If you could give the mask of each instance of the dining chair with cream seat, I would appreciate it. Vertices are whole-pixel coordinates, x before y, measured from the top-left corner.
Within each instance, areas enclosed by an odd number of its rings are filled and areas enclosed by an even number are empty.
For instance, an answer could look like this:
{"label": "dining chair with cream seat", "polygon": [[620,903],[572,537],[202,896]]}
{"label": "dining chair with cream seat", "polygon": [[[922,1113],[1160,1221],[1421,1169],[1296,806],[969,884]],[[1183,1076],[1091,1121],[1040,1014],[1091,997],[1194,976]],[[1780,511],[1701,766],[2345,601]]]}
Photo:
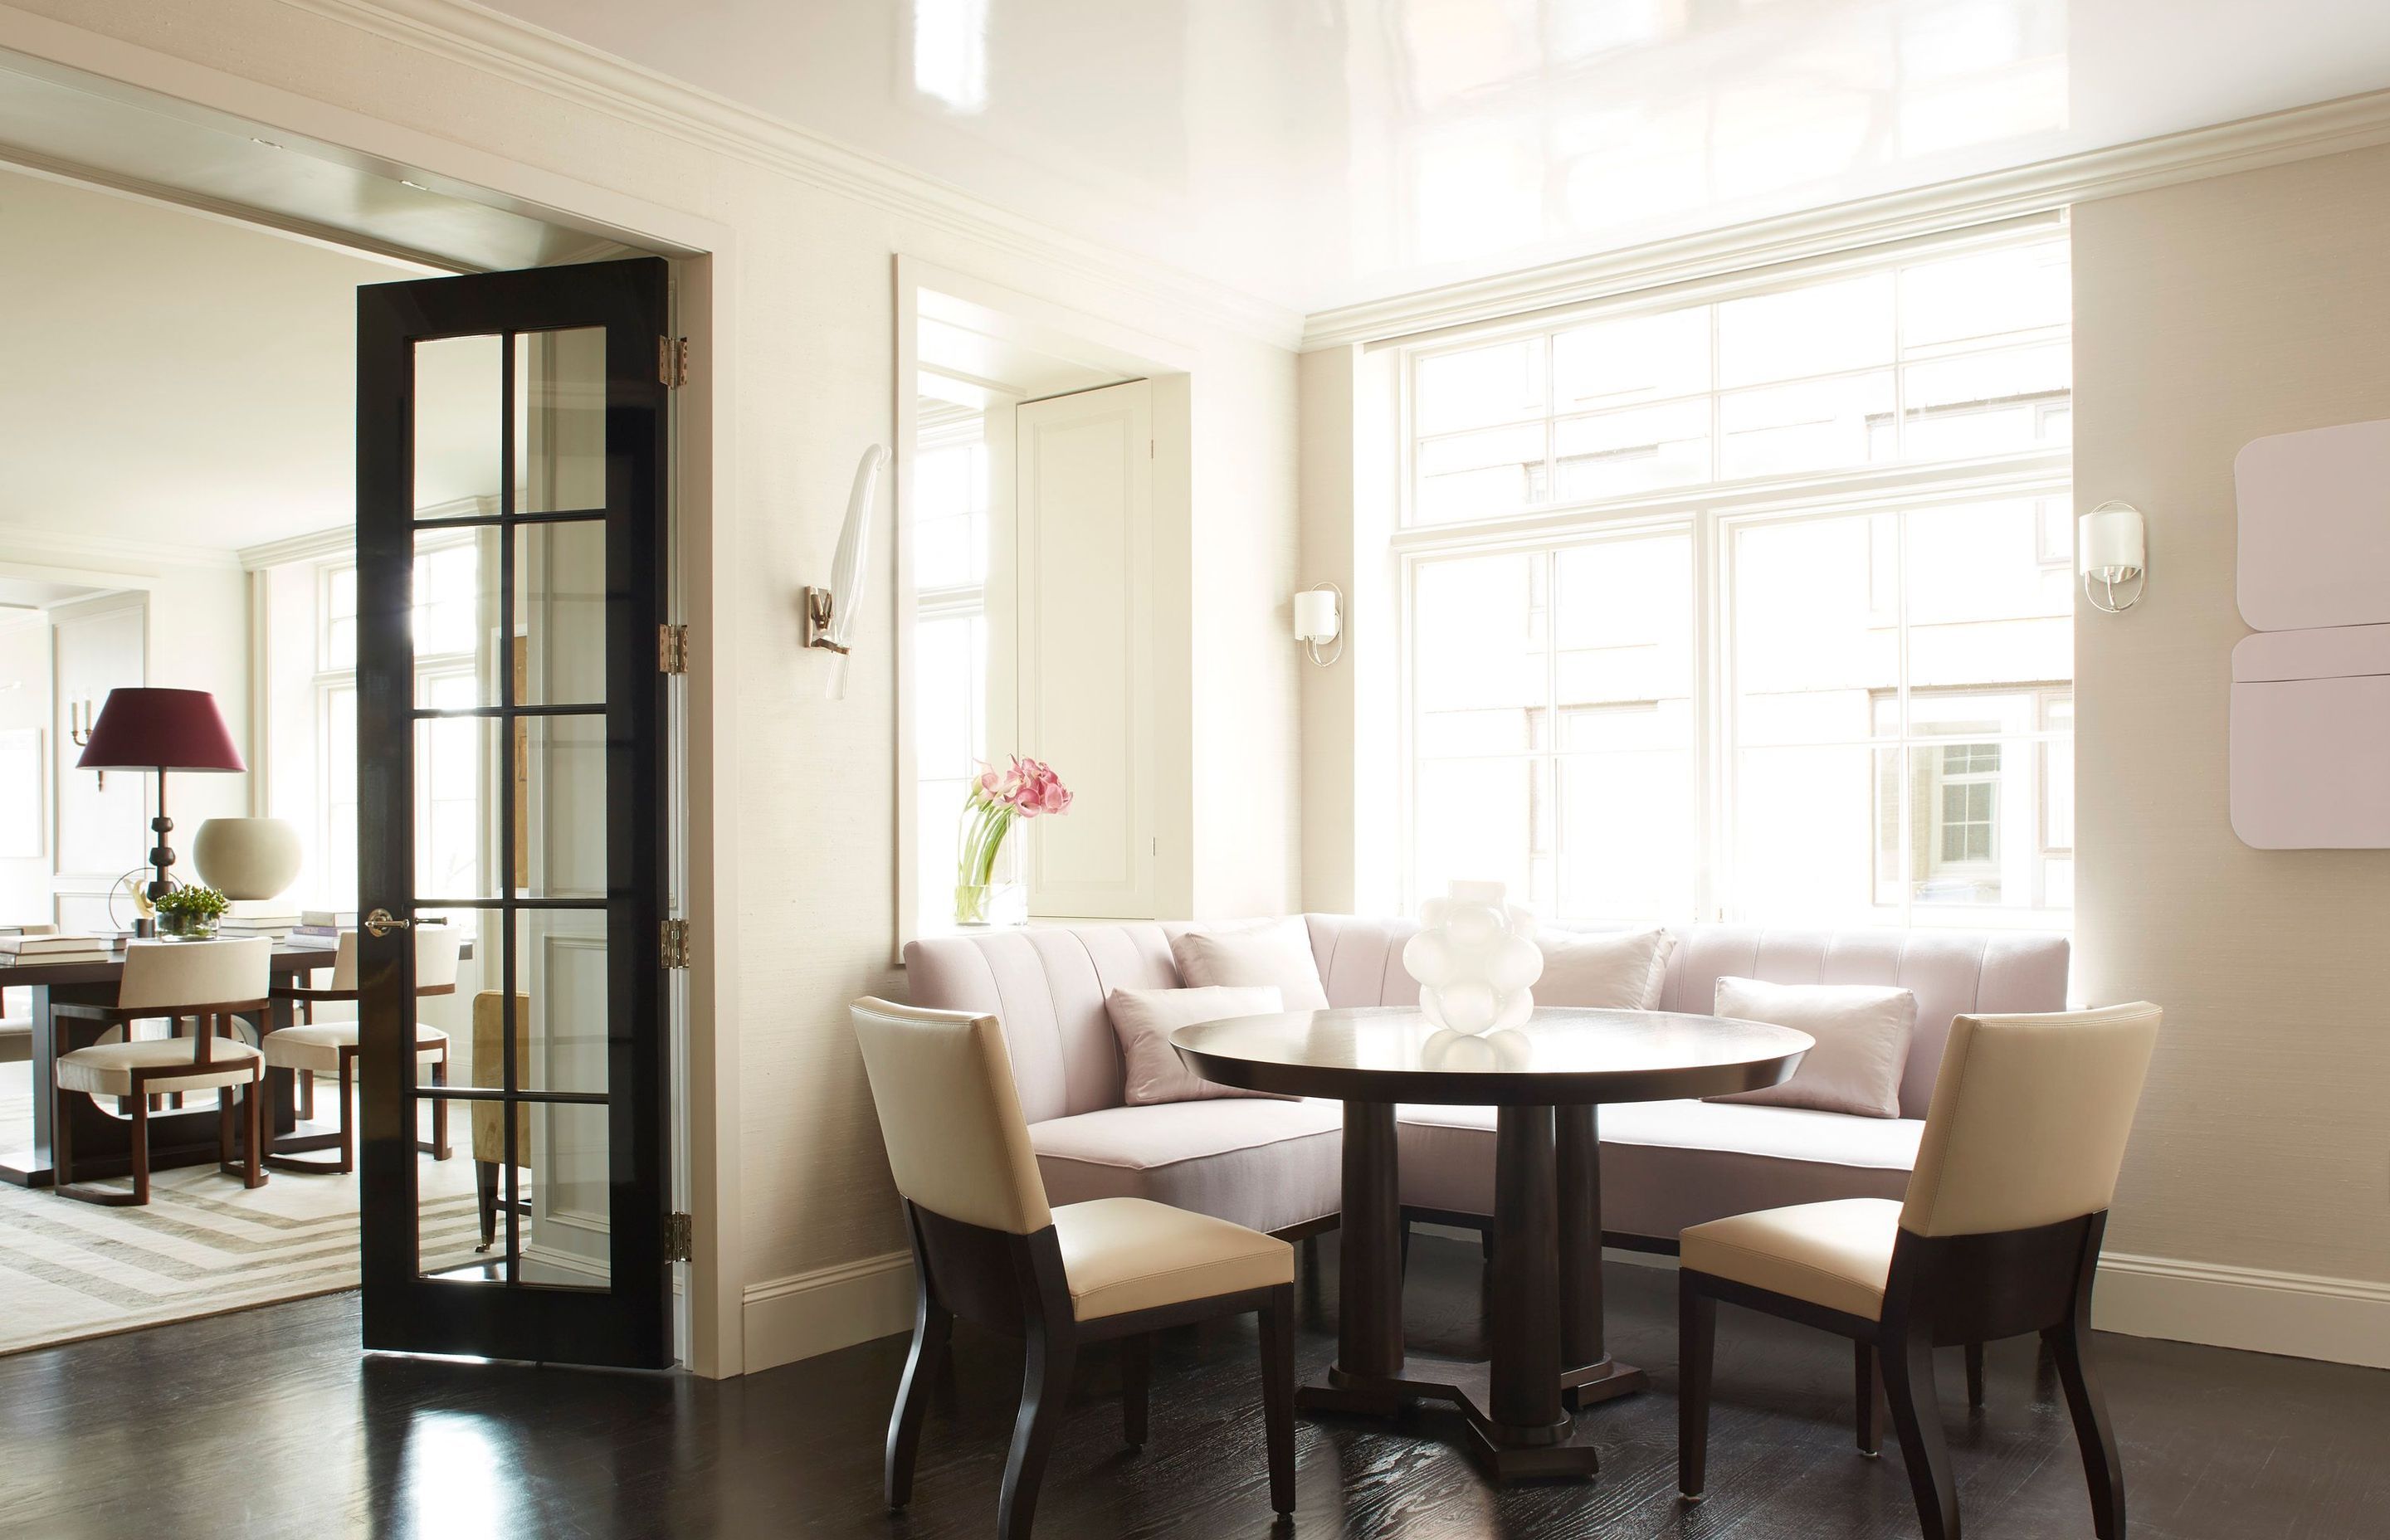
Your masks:
{"label": "dining chair with cream seat", "polygon": [[1870,1442],[1871,1363],[1881,1380],[1927,1540],[1957,1540],[1960,1521],[1934,1383],[1934,1349],[2038,1332],[2053,1357],[2086,1466],[2094,1529],[2101,1540],[2122,1540],[2127,1527],[2123,1473],[2103,1400],[2087,1360],[2092,1293],[2104,1225],[2162,1016],[2158,1007],[2139,1003],[2087,1011],[1955,1018],[1905,1200],[1845,1199],[1736,1215],[1683,1230],[1680,1242],[1680,1490],[1689,1500],[1703,1495],[1716,1303],[1735,1303],[1838,1333],[1856,1341],[1862,1448]]}
{"label": "dining chair with cream seat", "polygon": [[971,1013],[921,1010],[867,997],[851,1009],[896,1187],[904,1200],[916,1268],[917,1305],[913,1344],[886,1440],[885,1496],[892,1509],[907,1505],[931,1381],[942,1371],[955,1315],[1025,1341],[1023,1392],[999,1496],[998,1533],[1003,1540],[1026,1540],[1046,1464],[1081,1347],[1095,1341],[1122,1341],[1124,1422],[1132,1447],[1146,1438],[1148,1334],[1163,1328],[1248,1312],[1258,1314],[1270,1504],[1281,1515],[1293,1509],[1292,1248],[1283,1240],[1223,1220],[1137,1198],[1116,1196],[1049,1209],[998,1020]]}
{"label": "dining chair with cream seat", "polygon": [[[96,1043],[58,1055],[52,1082],[55,1189],[59,1195],[108,1206],[145,1206],[149,1200],[148,1115],[154,1098],[213,1089],[220,1104],[219,1168],[254,1188],[268,1180],[261,1164],[263,1054],[231,1033],[235,1015],[267,1010],[272,943],[263,939],[196,942],[132,941],[127,945],[115,1005],[52,1003],[54,1021],[87,1020],[120,1033],[119,1041]],[[131,1187],[126,1192],[75,1182],[67,1097],[80,1093],[114,1097],[130,1121]],[[190,1037],[135,1038],[137,1021],[163,1018],[173,1024],[186,1017],[196,1024]],[[236,1161],[236,1092],[240,1114],[240,1158]]]}
{"label": "dining chair with cream seat", "polygon": [[[300,1024],[270,1032],[263,1041],[267,1070],[293,1074],[303,1086],[318,1074],[334,1075],[339,1094],[336,1133],[287,1135],[274,1141],[266,1160],[276,1169],[316,1174],[348,1174],[355,1168],[354,1089],[359,1038],[357,1021],[315,1022],[313,1010],[319,1004],[359,1000],[358,933],[349,930],[338,937],[329,986],[322,989],[289,984],[276,988],[274,997],[294,1003],[302,1014]],[[416,989],[418,997],[456,993],[462,932],[455,926],[425,924],[413,928]],[[432,1085],[445,1085],[450,1045],[446,1033],[419,1020],[414,1027],[418,1066],[428,1066]],[[441,1161],[450,1158],[447,1099],[431,1099],[432,1138],[418,1147]],[[334,1161],[307,1158],[310,1151],[337,1149]],[[302,1102],[302,1116],[312,1110],[312,1095]]]}

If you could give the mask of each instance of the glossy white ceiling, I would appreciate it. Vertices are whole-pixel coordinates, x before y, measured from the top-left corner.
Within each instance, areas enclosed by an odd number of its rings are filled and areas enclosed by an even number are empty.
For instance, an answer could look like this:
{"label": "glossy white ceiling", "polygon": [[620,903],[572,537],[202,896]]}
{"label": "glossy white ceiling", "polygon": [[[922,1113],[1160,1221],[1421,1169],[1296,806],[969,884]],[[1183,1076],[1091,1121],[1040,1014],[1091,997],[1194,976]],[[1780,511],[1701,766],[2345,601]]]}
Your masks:
{"label": "glossy white ceiling", "polygon": [[2390,0],[722,0],[659,6],[647,0],[495,0],[521,19],[918,170],[1024,214],[1307,311],[2012,166],[2390,85]]}

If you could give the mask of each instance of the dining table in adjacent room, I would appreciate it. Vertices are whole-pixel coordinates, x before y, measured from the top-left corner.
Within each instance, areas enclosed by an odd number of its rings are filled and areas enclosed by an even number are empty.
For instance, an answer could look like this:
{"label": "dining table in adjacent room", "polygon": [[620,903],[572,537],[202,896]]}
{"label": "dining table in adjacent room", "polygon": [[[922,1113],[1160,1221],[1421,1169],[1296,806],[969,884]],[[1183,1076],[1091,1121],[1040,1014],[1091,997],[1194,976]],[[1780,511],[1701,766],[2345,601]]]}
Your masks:
{"label": "dining table in adjacent room", "polygon": [[[56,964],[20,963],[0,968],[0,989],[28,988],[32,997],[32,1143],[26,1149],[0,1151],[0,1181],[35,1188],[54,1182],[51,1087],[57,1057],[96,1040],[102,1029],[94,1023],[53,1017],[53,1004],[114,1005],[124,968],[121,939],[109,960]],[[149,1164],[154,1168],[214,1163],[219,1158],[218,1109],[212,1092],[192,1110],[161,1110],[149,1118]],[[128,1122],[103,1111],[88,1096],[66,1097],[77,1174],[101,1177],[122,1174],[131,1169],[131,1144]],[[272,950],[269,973],[277,991],[315,969],[332,967],[333,950],[278,940]],[[295,1101],[289,1075],[268,1076],[268,1136],[289,1134],[296,1125]],[[276,997],[263,1011],[244,1013],[241,1018],[259,1035],[293,1022],[292,1002]]]}
{"label": "dining table in adjacent room", "polygon": [[[1337,1357],[1324,1383],[1302,1386],[1297,1404],[1308,1411],[1392,1417],[1417,1402],[1451,1403],[1465,1421],[1470,1449],[1495,1481],[1592,1477],[1600,1465],[1590,1431],[1573,1413],[1645,1385],[1643,1371],[1614,1361],[1604,1345],[1598,1105],[1730,1095],[1770,1087],[1789,1078],[1815,1040],[1791,1028],[1715,1017],[1649,1011],[1540,1007],[1517,1028],[1470,1036],[1439,1027],[1418,1009],[1379,1007],[1234,1018],[1180,1028],[1171,1038],[1183,1061],[1208,1081],[1245,1090],[1343,1101]],[[1396,1129],[1398,1104],[1493,1106],[1497,1118],[1488,1361],[1470,1361],[1407,1352],[1402,1310],[1402,1230]]]}

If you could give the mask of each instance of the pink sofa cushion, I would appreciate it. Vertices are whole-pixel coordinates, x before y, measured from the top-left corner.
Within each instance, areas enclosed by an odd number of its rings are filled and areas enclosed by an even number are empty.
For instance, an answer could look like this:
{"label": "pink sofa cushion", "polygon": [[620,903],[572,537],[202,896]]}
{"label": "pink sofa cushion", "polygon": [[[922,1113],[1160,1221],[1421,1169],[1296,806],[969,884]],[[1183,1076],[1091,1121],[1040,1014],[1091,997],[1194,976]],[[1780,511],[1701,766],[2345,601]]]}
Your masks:
{"label": "pink sofa cushion", "polygon": [[1271,1232],[1334,1214],[1341,1210],[1342,1104],[1333,1101],[1236,1099],[1190,1101],[1110,1109],[1031,1124],[1030,1135],[1050,1203],[1058,1205],[1105,1197],[1137,1196]]}

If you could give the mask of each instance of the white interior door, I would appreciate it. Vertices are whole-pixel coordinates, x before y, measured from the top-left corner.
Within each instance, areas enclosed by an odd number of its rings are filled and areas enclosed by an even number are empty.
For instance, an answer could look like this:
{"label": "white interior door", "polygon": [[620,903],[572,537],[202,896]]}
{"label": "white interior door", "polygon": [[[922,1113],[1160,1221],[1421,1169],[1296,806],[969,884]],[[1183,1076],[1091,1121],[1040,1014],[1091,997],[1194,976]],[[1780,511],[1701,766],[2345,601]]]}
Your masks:
{"label": "white interior door", "polygon": [[1141,380],[1020,405],[1015,411],[1015,656],[1010,675],[1017,696],[1018,751],[1051,764],[1076,798],[1067,815],[1034,819],[1027,826],[1026,866],[1032,914],[1042,917],[1149,918],[1155,914],[1152,592],[1152,425],[1150,386]]}

